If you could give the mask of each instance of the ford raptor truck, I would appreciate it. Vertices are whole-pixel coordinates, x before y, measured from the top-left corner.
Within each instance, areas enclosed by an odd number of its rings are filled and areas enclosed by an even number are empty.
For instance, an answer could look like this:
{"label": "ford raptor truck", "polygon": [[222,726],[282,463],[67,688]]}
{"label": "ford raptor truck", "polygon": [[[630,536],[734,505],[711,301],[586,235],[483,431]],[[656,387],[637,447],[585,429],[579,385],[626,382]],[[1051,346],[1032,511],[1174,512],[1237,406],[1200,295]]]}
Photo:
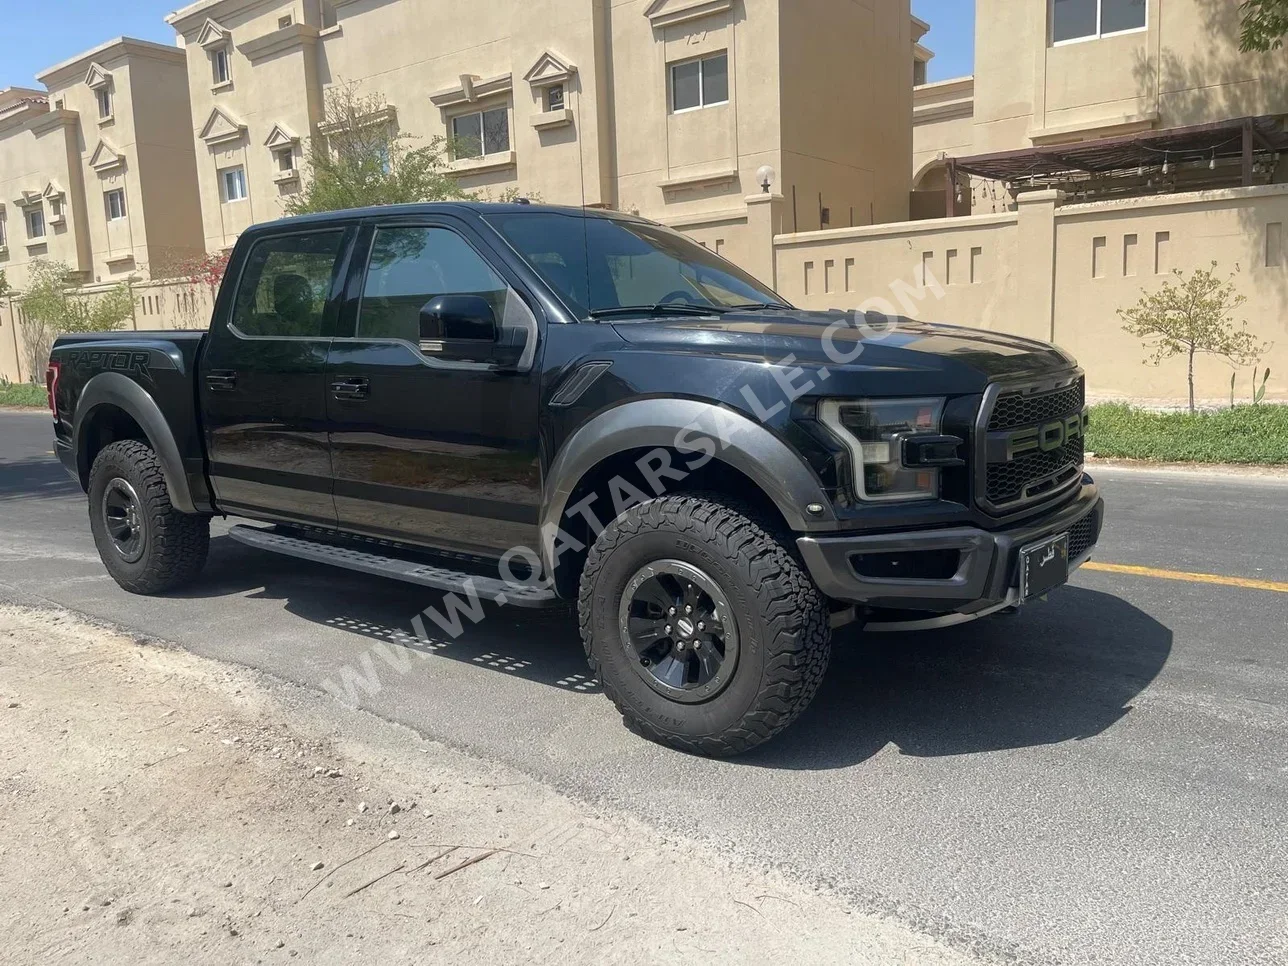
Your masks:
{"label": "ford raptor truck", "polygon": [[783,731],[813,699],[828,664],[833,627],[856,621],[866,632],[945,627],[1017,607],[1059,587],[1096,546],[1104,505],[1084,466],[1085,384],[1075,360],[1054,346],[1005,334],[852,313],[800,311],[731,263],[679,233],[630,215],[520,203],[393,206],[279,220],[244,231],[233,250],[208,331],[97,333],[58,338],[46,374],[58,457],[87,494],[90,528],[106,569],[127,592],[158,595],[198,578],[207,555],[212,517],[240,517],[227,536],[253,547],[338,568],[366,572],[447,592],[441,606],[485,620],[484,606],[575,607],[588,663],[630,727],[656,741],[709,756],[742,753]]}

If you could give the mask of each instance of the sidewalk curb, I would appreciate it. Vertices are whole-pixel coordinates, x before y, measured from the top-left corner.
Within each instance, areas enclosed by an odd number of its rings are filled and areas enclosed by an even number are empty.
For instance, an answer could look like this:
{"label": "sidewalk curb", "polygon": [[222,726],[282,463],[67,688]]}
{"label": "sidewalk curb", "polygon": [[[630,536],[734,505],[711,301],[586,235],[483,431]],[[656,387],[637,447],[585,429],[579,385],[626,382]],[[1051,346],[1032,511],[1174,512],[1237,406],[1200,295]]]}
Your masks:
{"label": "sidewalk curb", "polygon": [[1085,460],[1088,471],[1105,470],[1126,475],[1142,475],[1165,476],[1180,479],[1197,479],[1235,481],[1279,485],[1288,485],[1288,467],[1265,465],[1213,464],[1182,462],[1156,462],[1140,460],[1097,458],[1092,457]]}

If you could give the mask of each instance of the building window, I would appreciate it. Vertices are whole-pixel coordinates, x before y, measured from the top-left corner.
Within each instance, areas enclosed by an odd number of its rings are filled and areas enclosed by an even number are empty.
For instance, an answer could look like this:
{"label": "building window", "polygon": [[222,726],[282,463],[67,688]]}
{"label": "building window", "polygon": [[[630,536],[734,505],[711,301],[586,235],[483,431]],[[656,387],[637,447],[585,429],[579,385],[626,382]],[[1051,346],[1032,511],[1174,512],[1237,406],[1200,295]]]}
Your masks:
{"label": "building window", "polygon": [[108,221],[123,220],[126,216],[126,202],[124,189],[118,188],[105,192],[105,201]]}
{"label": "building window", "polygon": [[44,238],[46,234],[46,229],[43,208],[38,206],[27,209],[26,216],[27,233],[29,238],[34,239]]}
{"label": "building window", "polygon": [[284,29],[290,27],[293,22],[292,16],[288,14],[278,18],[278,29]]}
{"label": "building window", "polygon": [[729,101],[728,52],[721,52],[701,59],[673,64],[671,70],[672,111],[677,113],[725,103]]}
{"label": "building window", "polygon": [[238,166],[233,168],[223,169],[219,172],[222,201],[226,203],[244,200],[247,196],[247,185],[244,167]]}
{"label": "building window", "polygon": [[1144,29],[1147,22],[1147,0],[1052,0],[1052,42],[1056,44],[1096,38],[1114,34]]}
{"label": "building window", "polygon": [[489,155],[509,152],[510,146],[508,107],[494,109],[460,116],[452,118],[452,133],[454,141],[454,154],[456,158],[479,158]]}
{"label": "building window", "polygon": [[49,200],[51,219],[56,223],[62,216],[62,204],[61,199],[52,196]]}
{"label": "building window", "polygon": [[112,96],[110,90],[106,87],[100,87],[96,89],[96,96],[99,115],[99,119],[107,119],[112,117]]}
{"label": "building window", "polygon": [[546,90],[546,111],[550,112],[557,111],[561,111],[565,109],[565,87],[561,84],[549,86]]}
{"label": "building window", "polygon": [[275,149],[274,154],[277,161],[277,168],[279,172],[288,172],[294,170],[294,155],[293,148],[289,147]]}
{"label": "building window", "polygon": [[215,85],[227,84],[231,79],[230,74],[229,55],[227,47],[220,47],[211,53],[213,81]]}
{"label": "building window", "polygon": [[7,236],[6,231],[7,225],[4,217],[0,214],[0,249],[3,249],[7,248]]}

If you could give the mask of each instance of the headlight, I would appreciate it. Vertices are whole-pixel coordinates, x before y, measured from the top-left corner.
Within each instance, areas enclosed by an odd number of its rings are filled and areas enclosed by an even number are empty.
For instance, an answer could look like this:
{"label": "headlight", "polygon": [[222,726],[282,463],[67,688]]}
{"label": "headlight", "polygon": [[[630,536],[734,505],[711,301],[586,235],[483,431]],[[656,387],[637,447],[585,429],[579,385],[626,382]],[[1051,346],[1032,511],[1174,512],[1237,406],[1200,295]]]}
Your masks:
{"label": "headlight", "polygon": [[939,469],[904,466],[903,441],[906,436],[937,436],[941,431],[941,420],[945,403],[943,398],[881,400],[825,400],[820,405],[820,419],[847,447],[851,453],[857,496],[866,501],[899,501],[933,499],[939,495]]}

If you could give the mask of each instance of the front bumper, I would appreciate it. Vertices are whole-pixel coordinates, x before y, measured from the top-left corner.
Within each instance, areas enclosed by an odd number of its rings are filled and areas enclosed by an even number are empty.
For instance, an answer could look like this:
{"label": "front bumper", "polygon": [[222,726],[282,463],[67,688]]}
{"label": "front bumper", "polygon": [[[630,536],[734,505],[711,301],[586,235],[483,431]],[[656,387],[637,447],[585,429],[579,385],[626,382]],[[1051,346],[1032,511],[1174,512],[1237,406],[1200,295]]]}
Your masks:
{"label": "front bumper", "polygon": [[[799,537],[798,549],[814,581],[827,597],[878,611],[917,612],[907,616],[925,618],[918,625],[931,626],[966,621],[1018,602],[1018,554],[1021,547],[1064,532],[1070,532],[1070,571],[1087,559],[1099,538],[1105,509],[1095,483],[1086,475],[1076,498],[1046,516],[1005,530],[988,531],[973,527],[834,537]],[[949,576],[933,579],[862,575],[855,567],[855,555],[914,554],[921,552],[958,552],[956,571]]]}

